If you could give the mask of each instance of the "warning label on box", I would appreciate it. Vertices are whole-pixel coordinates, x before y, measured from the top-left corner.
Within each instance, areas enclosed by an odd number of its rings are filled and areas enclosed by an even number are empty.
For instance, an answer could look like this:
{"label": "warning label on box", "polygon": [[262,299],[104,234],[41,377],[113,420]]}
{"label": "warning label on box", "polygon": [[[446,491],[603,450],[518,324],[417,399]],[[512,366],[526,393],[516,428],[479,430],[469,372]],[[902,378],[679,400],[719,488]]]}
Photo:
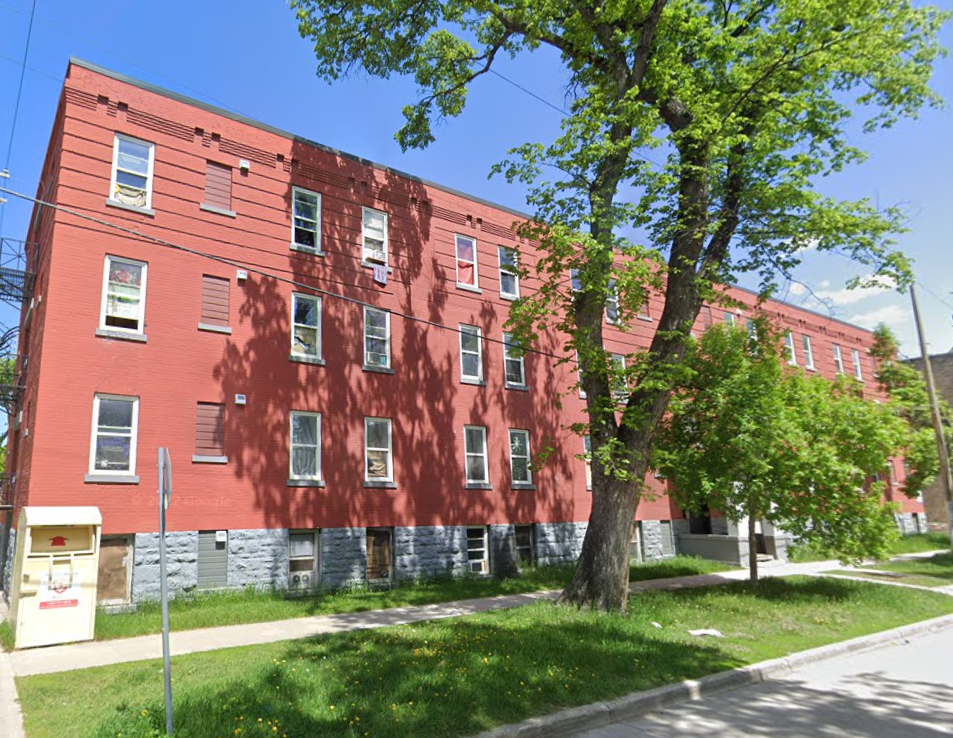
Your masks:
{"label": "warning label on box", "polygon": [[71,576],[69,571],[53,572],[52,580],[48,573],[42,573],[41,578],[38,606],[40,610],[77,607],[79,602],[81,571],[74,571]]}

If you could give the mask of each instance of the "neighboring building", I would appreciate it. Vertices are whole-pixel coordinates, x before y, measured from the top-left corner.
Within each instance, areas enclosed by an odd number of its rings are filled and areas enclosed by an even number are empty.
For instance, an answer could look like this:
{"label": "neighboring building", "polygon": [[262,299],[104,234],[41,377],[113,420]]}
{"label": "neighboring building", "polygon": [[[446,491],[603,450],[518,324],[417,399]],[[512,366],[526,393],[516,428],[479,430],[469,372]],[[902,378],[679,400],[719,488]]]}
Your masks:
{"label": "neighboring building", "polygon": [[[939,478],[923,489],[922,499],[930,530],[945,532],[949,530],[949,517],[947,505],[946,493]],[[953,405],[953,350],[944,354],[930,355],[930,363],[938,396]],[[908,362],[918,370],[922,372],[922,356]],[[948,435],[947,440],[948,445],[951,440]]]}
{"label": "neighboring building", "polygon": [[[104,543],[99,597],[126,602],[158,595],[156,449],[170,447],[175,488],[169,513],[169,577],[173,590],[245,586],[335,587],[357,582],[382,583],[449,573],[506,573],[522,562],[571,562],[578,554],[590,511],[584,440],[567,429],[584,416],[574,367],[547,356],[562,353],[559,336],[543,333],[534,352],[520,356],[503,327],[512,299],[535,287],[512,270],[517,251],[532,273],[535,255],[511,229],[521,214],[394,171],[76,60],[69,66],[39,189],[57,208],[37,208],[29,236],[36,294],[20,328],[21,409],[11,441],[12,515],[23,505],[96,505],[102,510]],[[830,377],[842,371],[870,383],[872,335],[860,328],[781,303],[768,303],[767,312],[791,332],[791,362]],[[746,555],[736,528],[718,519],[687,521],[652,477],[653,498],[639,505],[638,553],[649,559],[705,547],[706,537],[730,539],[731,559]],[[628,332],[606,329],[606,348],[623,356],[649,343],[661,305],[656,295]],[[696,328],[745,313],[705,307]],[[530,459],[545,448],[553,449],[542,469],[531,468]],[[752,311],[757,297],[734,289],[732,294]],[[922,514],[920,505],[903,500],[907,520]],[[765,529],[766,548],[784,549]]]}

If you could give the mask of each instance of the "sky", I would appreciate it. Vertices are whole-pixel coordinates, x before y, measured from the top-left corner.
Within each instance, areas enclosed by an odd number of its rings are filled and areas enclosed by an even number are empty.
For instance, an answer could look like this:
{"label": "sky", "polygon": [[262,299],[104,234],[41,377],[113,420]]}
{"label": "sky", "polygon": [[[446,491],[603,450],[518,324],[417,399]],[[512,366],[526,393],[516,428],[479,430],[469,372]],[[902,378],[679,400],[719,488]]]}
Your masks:
{"label": "sky", "polygon": [[[512,208],[528,210],[522,189],[488,173],[509,149],[527,141],[549,142],[557,135],[567,95],[555,55],[543,51],[500,63],[497,75],[485,75],[473,85],[464,114],[439,126],[435,143],[423,151],[402,152],[392,136],[402,123],[401,109],[416,94],[412,79],[378,80],[359,75],[329,84],[316,77],[313,51],[298,34],[295,17],[283,0],[221,0],[126,3],[36,0],[32,33],[29,29],[32,0],[0,0],[0,167],[10,171],[4,186],[34,195],[68,61],[71,55],[247,116],[315,141]],[[953,251],[950,244],[953,216],[953,112],[948,106],[871,135],[855,135],[853,142],[870,153],[868,161],[824,182],[825,193],[842,198],[868,197],[880,206],[901,206],[908,217],[908,231],[897,238],[898,245],[914,260],[921,312],[930,354],[953,350]],[[885,322],[899,336],[904,355],[919,356],[909,297],[888,288],[845,290],[848,278],[865,275],[863,269],[841,257],[808,251],[782,299],[869,328]],[[31,212],[30,204],[9,197],[0,224],[0,237],[24,238]],[[953,105],[953,58],[938,63],[933,88]],[[0,306],[0,325],[16,325],[16,314]],[[947,24],[941,37],[945,46],[953,48],[953,26]],[[27,51],[21,92],[18,97],[23,59]]]}

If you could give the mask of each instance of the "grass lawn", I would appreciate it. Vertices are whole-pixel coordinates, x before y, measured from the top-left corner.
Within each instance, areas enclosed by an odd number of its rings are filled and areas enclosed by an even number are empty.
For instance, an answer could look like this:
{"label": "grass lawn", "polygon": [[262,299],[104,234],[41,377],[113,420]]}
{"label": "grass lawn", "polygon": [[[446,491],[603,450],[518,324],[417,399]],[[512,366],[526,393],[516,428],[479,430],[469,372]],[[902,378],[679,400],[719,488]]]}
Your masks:
{"label": "grass lawn", "polygon": [[[331,736],[377,738],[415,737],[438,738],[471,735],[493,726],[710,673],[935,616],[953,612],[953,599],[936,593],[841,580],[802,577],[764,580],[760,594],[753,594],[744,582],[715,587],[642,593],[631,598],[629,616],[602,615],[541,603],[520,609],[410,625],[176,657],[173,661],[176,735],[190,738]],[[162,662],[153,661],[18,679],[17,683],[29,738],[60,738],[68,724],[71,738],[150,738],[163,734]],[[718,628],[724,639],[695,638],[686,634],[690,628]]]}
{"label": "grass lawn", "polygon": [[[387,590],[358,589],[327,593],[313,597],[288,598],[284,592],[247,590],[225,593],[199,594],[179,597],[170,602],[170,626],[173,631],[247,623],[263,622],[325,614],[364,611],[562,588],[569,582],[575,568],[569,566],[530,568],[517,577],[502,579],[468,577],[405,585]],[[144,603],[135,612],[116,614],[97,613],[94,638],[102,640],[157,633],[161,631],[161,610],[158,603]],[[630,580],[635,581],[720,572],[735,568],[728,564],[694,557],[681,556],[661,561],[631,565]],[[0,622],[0,644],[6,649],[12,648],[13,634],[9,624]]]}
{"label": "grass lawn", "polygon": [[891,572],[894,576],[887,577],[873,573],[865,574],[861,572],[850,572],[851,575],[860,575],[868,578],[929,587],[939,587],[953,584],[953,553],[944,553],[935,555],[929,558],[901,561],[893,561],[864,566],[859,568]]}
{"label": "grass lawn", "polygon": [[[934,533],[927,533],[900,537],[891,548],[891,555],[899,555],[911,553],[921,553],[936,550],[950,550],[950,538],[946,534]],[[828,560],[836,557],[816,550],[809,546],[789,546],[788,553],[791,561],[795,563],[803,563]]]}

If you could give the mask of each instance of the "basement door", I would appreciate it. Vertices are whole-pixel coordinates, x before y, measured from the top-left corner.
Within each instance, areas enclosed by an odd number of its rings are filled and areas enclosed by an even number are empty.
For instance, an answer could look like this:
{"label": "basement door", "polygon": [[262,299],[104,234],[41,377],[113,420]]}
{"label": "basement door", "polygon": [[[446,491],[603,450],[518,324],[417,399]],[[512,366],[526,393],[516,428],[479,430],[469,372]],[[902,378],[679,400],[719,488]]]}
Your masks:
{"label": "basement door", "polygon": [[366,537],[367,549],[367,568],[366,575],[368,583],[383,584],[389,584],[392,580],[392,566],[393,546],[392,533],[391,529],[367,529]]}
{"label": "basement door", "polygon": [[128,537],[106,537],[101,539],[98,576],[97,583],[97,601],[103,603],[124,603],[129,601],[130,565],[130,556],[133,550]]}
{"label": "basement door", "polygon": [[227,531],[200,531],[198,535],[197,582],[197,589],[218,589],[227,587]]}

